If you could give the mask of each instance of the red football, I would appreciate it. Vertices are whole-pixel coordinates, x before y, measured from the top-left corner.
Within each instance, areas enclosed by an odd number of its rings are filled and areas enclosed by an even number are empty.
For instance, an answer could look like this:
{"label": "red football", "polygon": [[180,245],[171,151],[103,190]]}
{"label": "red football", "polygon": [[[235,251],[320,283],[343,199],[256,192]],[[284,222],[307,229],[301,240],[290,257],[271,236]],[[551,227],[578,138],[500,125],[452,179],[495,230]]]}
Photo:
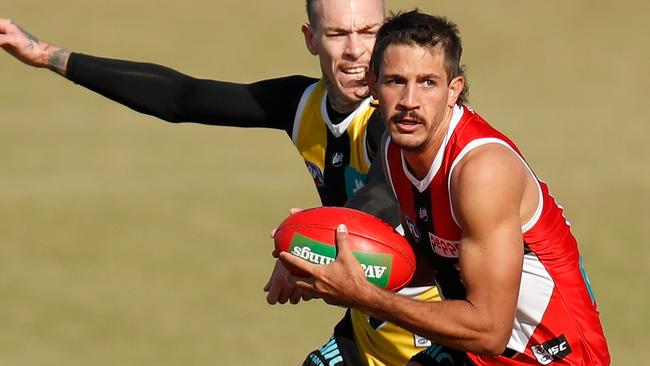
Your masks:
{"label": "red football", "polygon": [[416,262],[414,253],[408,241],[387,223],[369,214],[353,209],[337,207],[319,207],[304,210],[289,216],[278,227],[275,234],[275,247],[277,251],[285,251],[315,264],[327,264],[333,262],[336,256],[335,237],[336,229],[339,224],[346,224],[349,234],[349,244],[355,256],[364,268],[366,277],[370,282],[380,287],[393,291],[397,291],[408,284],[414,273]]}

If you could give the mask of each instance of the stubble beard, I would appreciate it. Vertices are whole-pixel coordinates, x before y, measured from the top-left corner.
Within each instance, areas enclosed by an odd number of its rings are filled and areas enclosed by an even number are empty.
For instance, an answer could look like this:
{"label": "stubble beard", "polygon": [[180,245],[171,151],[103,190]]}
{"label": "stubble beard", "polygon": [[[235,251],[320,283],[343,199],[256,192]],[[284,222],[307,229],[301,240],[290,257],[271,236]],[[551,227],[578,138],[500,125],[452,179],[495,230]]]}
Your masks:
{"label": "stubble beard", "polygon": [[[416,152],[423,151],[427,140],[425,136],[416,136],[417,131],[414,133],[404,133],[399,131],[397,125],[398,121],[406,117],[415,118],[420,125],[421,128],[425,128],[426,122],[420,114],[414,111],[407,111],[405,112],[398,113],[390,117],[389,122],[389,126],[388,128],[391,134],[391,140],[399,147],[403,150],[410,152]],[[386,116],[383,112],[381,116]]]}

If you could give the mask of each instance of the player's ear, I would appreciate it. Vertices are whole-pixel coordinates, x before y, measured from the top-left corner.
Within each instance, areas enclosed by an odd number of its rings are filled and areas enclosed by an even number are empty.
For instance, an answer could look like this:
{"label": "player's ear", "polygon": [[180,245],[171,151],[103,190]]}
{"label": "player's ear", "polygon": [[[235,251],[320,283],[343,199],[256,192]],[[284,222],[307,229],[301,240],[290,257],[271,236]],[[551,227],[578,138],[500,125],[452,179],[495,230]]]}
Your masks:
{"label": "player's ear", "polygon": [[448,106],[453,107],[458,99],[464,87],[465,79],[461,76],[457,76],[449,82],[448,101]]}
{"label": "player's ear", "polygon": [[315,36],[312,27],[309,23],[306,23],[302,25],[301,30],[304,36],[307,48],[312,55],[317,55],[318,53],[317,46],[316,48],[315,41]]}
{"label": "player's ear", "polygon": [[366,81],[368,85],[369,89],[370,92],[373,98],[373,99],[377,100],[378,98],[376,90],[377,77],[373,71],[372,70],[368,70],[365,75]]}

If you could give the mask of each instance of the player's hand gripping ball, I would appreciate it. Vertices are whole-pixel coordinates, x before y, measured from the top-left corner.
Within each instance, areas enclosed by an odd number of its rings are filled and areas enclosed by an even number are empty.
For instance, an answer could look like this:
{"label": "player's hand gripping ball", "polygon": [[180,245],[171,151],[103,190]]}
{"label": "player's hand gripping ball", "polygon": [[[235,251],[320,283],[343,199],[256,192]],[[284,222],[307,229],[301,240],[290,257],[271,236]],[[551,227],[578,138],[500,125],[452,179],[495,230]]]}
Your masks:
{"label": "player's hand gripping ball", "polygon": [[[304,210],[289,216],[280,224],[275,233],[275,250],[280,251],[285,251],[312,263],[324,265],[333,262],[336,257],[336,250],[335,241],[336,229],[339,224],[346,224],[349,235],[348,244],[363,268],[368,281],[382,288],[393,291],[398,291],[409,283],[414,273],[416,262],[414,253],[408,241],[387,223],[369,214],[353,209],[337,207],[318,207]],[[292,273],[296,275],[305,275],[302,273]]]}

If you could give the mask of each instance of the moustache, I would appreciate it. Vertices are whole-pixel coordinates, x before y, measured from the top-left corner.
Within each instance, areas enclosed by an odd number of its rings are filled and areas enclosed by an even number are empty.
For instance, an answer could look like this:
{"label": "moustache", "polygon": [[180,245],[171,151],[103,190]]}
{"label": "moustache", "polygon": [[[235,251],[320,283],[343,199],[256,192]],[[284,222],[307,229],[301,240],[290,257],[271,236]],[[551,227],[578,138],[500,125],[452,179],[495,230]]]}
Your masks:
{"label": "moustache", "polygon": [[407,118],[411,120],[415,120],[416,123],[421,123],[425,120],[423,116],[416,112],[411,110],[412,111],[404,111],[399,113],[395,115],[390,118],[391,122],[395,123],[399,122],[399,121]]}

